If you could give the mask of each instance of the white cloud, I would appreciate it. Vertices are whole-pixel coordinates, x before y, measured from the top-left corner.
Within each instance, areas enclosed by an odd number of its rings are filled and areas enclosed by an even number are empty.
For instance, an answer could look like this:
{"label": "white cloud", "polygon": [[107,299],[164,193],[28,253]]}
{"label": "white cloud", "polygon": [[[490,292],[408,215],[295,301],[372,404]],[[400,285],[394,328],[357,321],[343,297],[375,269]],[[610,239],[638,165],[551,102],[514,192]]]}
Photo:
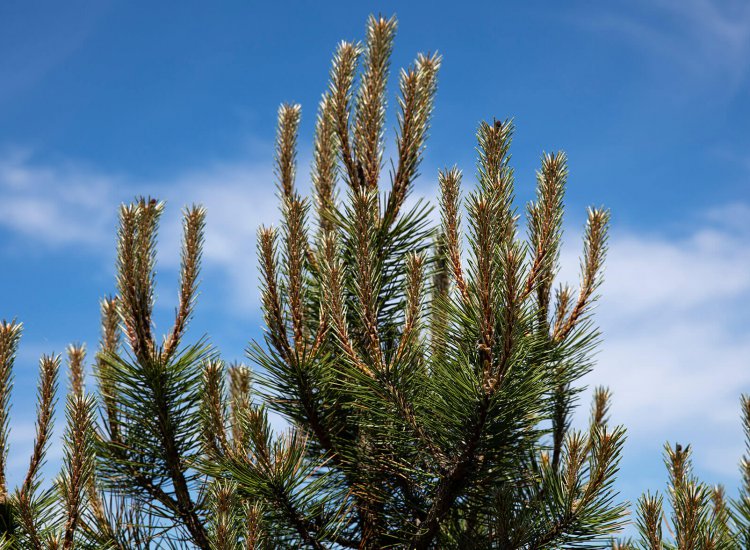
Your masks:
{"label": "white cloud", "polygon": [[[668,440],[694,444],[697,466],[706,472],[721,475],[735,474],[742,442],[739,397],[742,392],[750,392],[750,326],[747,315],[750,304],[750,226],[747,222],[748,205],[737,204],[708,212],[683,238],[665,238],[626,232],[613,234],[597,319],[604,333],[597,367],[587,380],[592,384],[607,384],[614,392],[613,418],[627,426],[632,446]],[[564,259],[568,265],[576,264],[572,252]]]}
{"label": "white cloud", "polygon": [[68,164],[52,167],[34,164],[30,152],[16,150],[0,156],[0,225],[38,242],[53,246],[70,245],[98,246],[106,242],[111,242],[111,237],[107,234],[113,215],[112,207],[104,207],[115,203],[113,193],[119,179],[99,174],[80,165]]}

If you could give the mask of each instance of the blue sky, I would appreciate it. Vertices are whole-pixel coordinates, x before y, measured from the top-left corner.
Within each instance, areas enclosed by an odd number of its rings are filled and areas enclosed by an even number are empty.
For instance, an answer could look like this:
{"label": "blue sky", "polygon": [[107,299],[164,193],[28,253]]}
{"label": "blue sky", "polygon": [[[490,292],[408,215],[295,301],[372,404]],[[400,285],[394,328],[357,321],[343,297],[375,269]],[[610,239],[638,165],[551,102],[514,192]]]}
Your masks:
{"label": "blue sky", "polygon": [[570,163],[564,278],[575,283],[580,230],[587,204],[603,204],[613,209],[611,251],[598,318],[604,334],[597,369],[586,382],[608,384],[614,393],[613,421],[626,424],[630,433],[619,486],[628,499],[664,482],[660,451],[665,440],[694,443],[697,471],[708,480],[736,486],[743,445],[739,417],[739,395],[750,390],[750,5],[741,0],[635,0],[615,2],[376,2],[263,2],[68,2],[4,1],[0,11],[0,317],[21,319],[26,327],[16,371],[11,469],[17,477],[25,466],[33,432],[33,392],[39,353],[61,352],[69,341],[96,345],[99,297],[113,291],[116,206],[138,194],[151,194],[169,201],[162,228],[157,326],[164,330],[175,306],[180,207],[193,201],[206,204],[209,214],[201,300],[192,334],[208,333],[227,359],[241,359],[247,342],[260,333],[254,241],[256,226],[276,220],[272,156],[276,108],[284,100],[303,104],[299,175],[307,175],[314,115],[337,40],[361,38],[368,13],[398,14],[399,28],[393,67],[408,65],[417,52],[438,50],[444,58],[431,136],[416,194],[434,197],[437,168],[457,163],[469,175],[474,169],[474,130],[481,119],[513,117],[518,127],[512,151],[520,202],[530,198],[541,151],[566,150]]}

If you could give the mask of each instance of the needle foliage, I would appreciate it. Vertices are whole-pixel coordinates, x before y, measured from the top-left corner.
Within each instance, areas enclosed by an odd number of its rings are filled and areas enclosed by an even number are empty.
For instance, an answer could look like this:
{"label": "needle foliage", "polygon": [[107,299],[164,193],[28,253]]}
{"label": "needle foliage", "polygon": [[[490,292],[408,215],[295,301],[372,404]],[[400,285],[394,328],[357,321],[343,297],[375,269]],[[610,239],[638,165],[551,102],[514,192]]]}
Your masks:
{"label": "needle foliage", "polygon": [[639,535],[636,540],[631,540],[620,543],[619,548],[623,550],[741,550],[750,548],[750,397],[742,396],[741,404],[746,451],[740,462],[742,481],[737,498],[727,496],[724,486],[707,484],[692,473],[691,446],[665,444],[664,460],[668,475],[668,485],[665,498],[659,493],[646,492],[638,501],[636,508],[636,524]]}
{"label": "needle foliage", "polygon": [[[535,199],[525,207],[525,224],[516,204],[510,154],[513,126],[510,120],[485,121],[478,126],[476,184],[465,189],[462,172],[456,166],[439,171],[438,217],[425,200],[411,198],[429,132],[441,57],[423,54],[399,73],[393,158],[385,160],[387,95],[396,20],[371,16],[363,42],[340,42],[333,57],[329,84],[318,109],[313,147],[312,197],[303,197],[296,183],[300,106],[284,105],[279,109],[275,164],[282,223],[259,229],[257,242],[265,333],[247,348],[252,367],[225,363],[205,339],[188,343],[185,332],[195,307],[206,213],[199,205],[185,209],[177,311],[171,329],[160,339],[153,332],[157,229],[164,204],[144,197],[119,209],[116,296],[102,301],[102,339],[94,362],[95,392],[83,386],[84,347],[71,346],[62,474],[46,489],[39,474],[50,440],[61,358],[52,355],[41,359],[36,442],[23,486],[10,492],[5,480],[12,367],[21,329],[15,322],[0,325],[0,490],[4,544],[13,548],[463,548],[606,548],[624,521],[625,508],[613,487],[624,440],[624,429],[608,425],[609,392],[596,390],[587,429],[572,430],[571,417],[599,335],[591,317],[606,254],[608,212],[591,208],[585,227],[579,289],[552,285],[559,268],[567,162],[564,153],[542,154]],[[268,420],[271,413],[284,417],[290,429],[275,434]]]}

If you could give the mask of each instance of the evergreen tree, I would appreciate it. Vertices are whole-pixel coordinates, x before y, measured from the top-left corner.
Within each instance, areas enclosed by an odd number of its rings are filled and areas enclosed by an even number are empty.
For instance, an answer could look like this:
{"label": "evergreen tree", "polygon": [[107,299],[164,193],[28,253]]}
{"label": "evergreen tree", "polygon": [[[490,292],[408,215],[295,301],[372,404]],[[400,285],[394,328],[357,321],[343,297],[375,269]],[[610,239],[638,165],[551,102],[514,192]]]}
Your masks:
{"label": "evergreen tree", "polygon": [[[159,342],[153,332],[155,249],[162,202],[142,198],[120,209],[116,296],[102,303],[102,340],[94,367],[98,385],[97,399],[83,388],[84,349],[69,348],[70,381],[62,475],[46,490],[38,474],[50,441],[60,357],[45,357],[41,360],[37,436],[28,474],[21,488],[9,493],[4,478],[13,361],[21,329],[15,322],[0,325],[0,490],[4,547],[19,548],[452,548],[604,548],[623,523],[625,509],[613,488],[625,431],[608,425],[609,392],[596,390],[589,428],[573,431],[570,419],[599,334],[590,318],[605,257],[608,212],[591,208],[585,229],[580,288],[552,287],[558,268],[567,162],[564,153],[543,154],[535,199],[526,207],[527,235],[523,239],[514,198],[514,174],[510,164],[511,121],[495,121],[478,126],[478,187],[463,194],[461,171],[451,167],[440,172],[440,224],[434,228],[428,203],[408,200],[419,171],[433,108],[440,56],[421,55],[400,74],[395,156],[384,174],[386,93],[396,21],[375,16],[368,20],[365,43],[341,42],[317,116],[312,173],[313,199],[302,198],[296,187],[299,105],[280,107],[276,151],[276,172],[282,217],[281,228],[260,228],[258,238],[265,334],[247,349],[255,368],[225,364],[206,341],[183,342],[197,294],[205,214],[201,206],[185,209],[178,305],[172,329]],[[289,431],[274,435],[267,418],[271,410],[289,420]]]}
{"label": "evergreen tree", "polygon": [[[513,127],[507,120],[481,124],[478,131],[478,188],[461,197],[461,172],[455,167],[439,172],[442,223],[436,232],[431,228],[427,204],[406,202],[417,176],[435,95],[439,56],[421,56],[400,75],[396,145],[387,191],[381,191],[384,141],[385,93],[395,26],[394,19],[370,18],[365,45],[341,42],[334,58],[329,89],[321,101],[315,134],[312,202],[301,197],[295,185],[298,105],[280,107],[276,151],[276,170],[283,222],[280,229],[262,228],[258,233],[266,336],[249,347],[264,404],[241,408],[230,416],[225,412],[220,363],[207,372],[207,472],[231,486],[241,499],[261,504],[260,528],[276,543],[314,547],[453,547],[544,548],[597,546],[621,524],[624,510],[612,488],[624,436],[622,429],[606,426],[607,392],[598,391],[590,428],[585,434],[570,430],[571,411],[579,389],[575,382],[591,368],[590,352],[598,337],[589,315],[600,279],[606,244],[607,211],[590,209],[585,235],[581,287],[576,296],[567,286],[551,292],[558,262],[567,167],[563,153],[543,155],[536,200],[528,206],[528,240],[520,239],[509,153]],[[293,430],[279,440],[272,439],[266,418],[266,407],[289,419]],[[465,205],[467,225],[460,223]]]}

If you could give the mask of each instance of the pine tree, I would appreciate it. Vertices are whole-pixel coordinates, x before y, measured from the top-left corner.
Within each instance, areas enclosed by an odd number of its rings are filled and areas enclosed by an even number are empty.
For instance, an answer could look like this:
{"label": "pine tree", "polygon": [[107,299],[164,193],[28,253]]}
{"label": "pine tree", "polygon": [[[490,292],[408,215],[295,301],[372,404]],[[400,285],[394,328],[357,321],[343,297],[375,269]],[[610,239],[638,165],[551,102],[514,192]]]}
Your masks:
{"label": "pine tree", "polygon": [[[606,252],[608,212],[591,208],[585,229],[579,291],[553,285],[558,269],[567,163],[564,153],[543,154],[535,198],[526,208],[527,236],[521,236],[509,150],[514,127],[509,120],[479,125],[477,187],[464,193],[458,168],[440,170],[440,224],[433,226],[429,203],[408,200],[420,169],[435,98],[440,56],[421,55],[399,75],[395,154],[385,175],[386,94],[396,19],[369,18],[364,43],[340,42],[318,113],[313,148],[312,199],[303,198],[296,185],[299,105],[280,107],[275,162],[282,221],[280,228],[260,228],[258,242],[265,334],[247,349],[255,368],[225,363],[205,339],[186,344],[185,333],[195,305],[202,252],[205,211],[198,205],[185,209],[178,303],[173,326],[160,342],[152,331],[157,232],[163,204],[145,197],[121,208],[117,257],[117,296],[102,301],[102,336],[94,367],[98,388],[96,397],[83,388],[84,348],[71,346],[63,473],[45,490],[39,472],[50,440],[60,357],[42,358],[36,442],[25,483],[11,494],[6,487],[5,471],[12,368],[21,326],[5,322],[0,328],[0,495],[5,546],[15,548],[416,548],[602,548],[623,524],[625,509],[613,487],[625,431],[608,425],[609,392],[596,390],[588,430],[572,430],[570,421],[599,336],[591,318]],[[271,410],[289,421],[289,430],[274,435],[268,419]]]}
{"label": "pine tree", "polygon": [[[261,228],[258,239],[266,333],[250,350],[263,405],[243,407],[230,415],[224,411],[221,364],[210,367],[205,416],[209,475],[230,484],[241,498],[261,505],[260,528],[276,543],[309,547],[544,548],[597,546],[621,525],[624,511],[612,488],[623,441],[623,429],[607,427],[608,392],[597,392],[590,430],[582,433],[570,429],[571,413],[579,390],[575,382],[591,368],[590,352],[598,337],[590,318],[606,248],[607,211],[590,209],[585,235],[581,285],[577,296],[567,286],[551,292],[558,262],[567,169],[564,153],[543,155],[536,200],[527,207],[528,240],[520,239],[509,153],[513,127],[509,120],[481,124],[478,133],[478,187],[462,198],[460,170],[453,168],[439,172],[441,226],[434,232],[425,202],[406,202],[417,177],[435,95],[439,56],[421,56],[400,74],[396,147],[387,190],[381,192],[387,80],[396,21],[370,18],[365,45],[341,42],[334,58],[329,88],[320,104],[314,144],[313,201],[301,197],[295,185],[299,105],[280,107],[276,148],[276,171],[282,216],[281,229]],[[275,441],[268,427],[266,408],[282,414],[294,427]],[[460,223],[465,206],[467,225]]]}

